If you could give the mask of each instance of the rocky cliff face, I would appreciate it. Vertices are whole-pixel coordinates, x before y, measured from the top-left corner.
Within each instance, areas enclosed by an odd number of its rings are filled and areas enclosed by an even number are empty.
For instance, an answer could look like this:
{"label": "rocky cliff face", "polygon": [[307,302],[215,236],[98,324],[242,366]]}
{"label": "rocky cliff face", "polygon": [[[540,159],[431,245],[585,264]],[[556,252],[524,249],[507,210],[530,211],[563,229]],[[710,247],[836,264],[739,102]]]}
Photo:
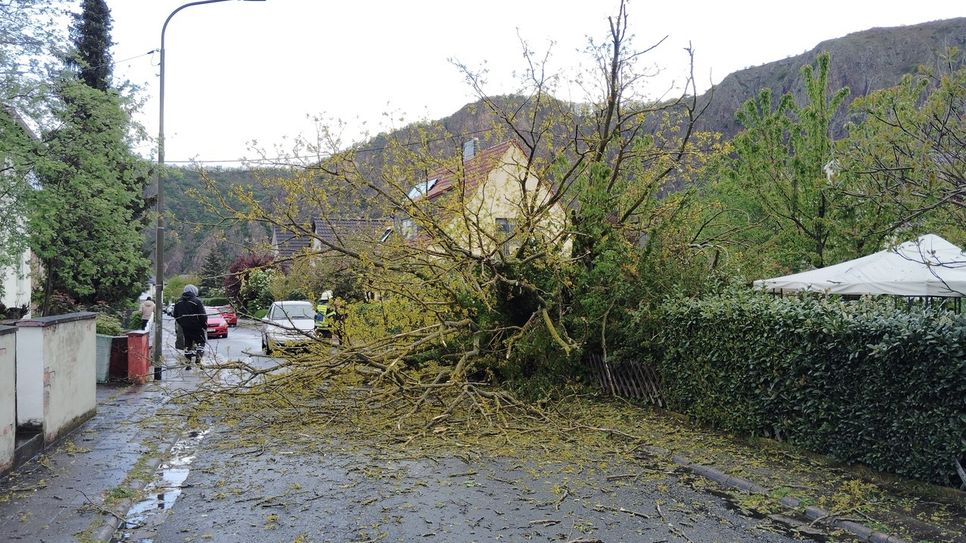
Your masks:
{"label": "rocky cliff face", "polygon": [[724,78],[716,88],[702,97],[705,101],[711,98],[711,103],[702,121],[701,128],[720,132],[728,139],[740,130],[733,114],[742,103],[756,95],[763,88],[771,88],[775,97],[789,92],[800,98],[802,91],[799,73],[802,66],[813,62],[818,54],[827,51],[831,56],[830,83],[835,89],[847,86],[851,92],[850,99],[868,94],[873,91],[895,85],[904,74],[914,72],[920,64],[934,64],[944,57],[947,48],[955,46],[966,53],[966,17],[901,27],[876,28],[825,41],[806,53],[733,73]]}

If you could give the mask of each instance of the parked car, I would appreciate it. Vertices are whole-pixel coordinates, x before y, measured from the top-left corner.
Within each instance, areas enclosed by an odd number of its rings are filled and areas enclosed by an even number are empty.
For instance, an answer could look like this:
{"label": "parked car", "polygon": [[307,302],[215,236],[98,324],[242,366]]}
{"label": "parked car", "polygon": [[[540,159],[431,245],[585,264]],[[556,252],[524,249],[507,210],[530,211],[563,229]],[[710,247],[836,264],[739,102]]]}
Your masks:
{"label": "parked car", "polygon": [[228,325],[225,319],[217,308],[213,307],[205,307],[207,318],[207,338],[228,338]]}
{"label": "parked car", "polygon": [[228,304],[229,305],[218,306],[216,307],[220,312],[226,321],[229,326],[236,326],[238,321],[238,317],[236,311],[232,305]]}
{"label": "parked car", "polygon": [[307,301],[276,301],[271,304],[266,315],[262,320],[262,348],[266,354],[271,354],[274,349],[306,346],[314,339],[315,327],[315,312],[312,303]]}

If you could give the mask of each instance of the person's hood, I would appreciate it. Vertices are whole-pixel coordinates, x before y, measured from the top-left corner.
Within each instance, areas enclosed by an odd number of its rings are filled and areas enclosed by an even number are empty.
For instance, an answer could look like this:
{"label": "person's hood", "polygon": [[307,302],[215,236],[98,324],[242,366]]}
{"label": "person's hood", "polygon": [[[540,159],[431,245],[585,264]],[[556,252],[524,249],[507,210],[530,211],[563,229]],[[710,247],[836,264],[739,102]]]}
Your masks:
{"label": "person's hood", "polygon": [[184,292],[181,297],[181,299],[186,300],[192,300],[196,298],[195,296],[188,292]]}

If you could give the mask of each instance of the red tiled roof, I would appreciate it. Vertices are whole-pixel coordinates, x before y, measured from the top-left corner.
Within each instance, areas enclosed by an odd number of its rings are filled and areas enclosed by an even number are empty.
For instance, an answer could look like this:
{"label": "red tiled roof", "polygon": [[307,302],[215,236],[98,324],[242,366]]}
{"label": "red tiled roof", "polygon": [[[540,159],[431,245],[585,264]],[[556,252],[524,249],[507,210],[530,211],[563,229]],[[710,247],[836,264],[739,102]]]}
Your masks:
{"label": "red tiled roof", "polygon": [[485,181],[490,172],[500,165],[500,161],[506,152],[512,146],[516,146],[519,150],[519,145],[511,141],[507,141],[480,152],[464,164],[461,171],[443,167],[433,171],[427,176],[427,180],[438,179],[437,183],[427,192],[426,198],[432,200],[450,191],[453,187],[463,185],[464,194],[471,194],[481,182]]}

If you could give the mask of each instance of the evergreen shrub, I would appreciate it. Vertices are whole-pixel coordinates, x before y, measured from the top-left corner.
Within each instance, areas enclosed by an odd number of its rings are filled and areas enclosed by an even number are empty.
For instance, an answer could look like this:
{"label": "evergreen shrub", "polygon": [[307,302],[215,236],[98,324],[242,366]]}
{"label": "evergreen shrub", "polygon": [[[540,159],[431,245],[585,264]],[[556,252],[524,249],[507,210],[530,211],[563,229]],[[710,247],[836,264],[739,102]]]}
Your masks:
{"label": "evergreen shrub", "polygon": [[125,331],[120,320],[116,316],[106,313],[98,313],[96,317],[95,326],[95,330],[96,334],[112,336],[118,336],[123,335]]}
{"label": "evergreen shrub", "polygon": [[669,407],[717,428],[755,435],[768,435],[852,463],[862,463],[876,469],[941,484],[959,484],[954,461],[966,457],[966,315],[927,309],[904,311],[881,301],[848,302],[821,297],[779,298],[745,289],[699,300],[681,298],[670,300],[661,307],[658,327],[641,322],[654,346],[650,350],[663,381],[663,391]]}

